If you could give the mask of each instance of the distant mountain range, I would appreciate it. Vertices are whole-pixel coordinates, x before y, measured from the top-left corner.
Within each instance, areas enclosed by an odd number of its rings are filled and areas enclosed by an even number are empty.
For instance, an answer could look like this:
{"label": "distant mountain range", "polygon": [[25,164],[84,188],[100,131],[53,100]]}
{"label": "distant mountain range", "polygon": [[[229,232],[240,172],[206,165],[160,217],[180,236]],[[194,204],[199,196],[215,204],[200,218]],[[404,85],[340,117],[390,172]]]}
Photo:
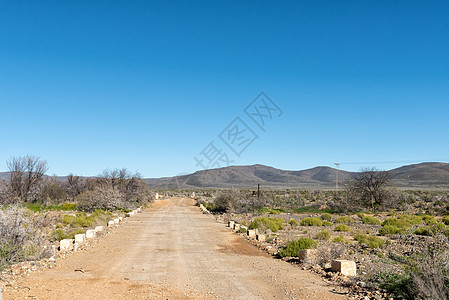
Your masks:
{"label": "distant mountain range", "polygon": [[[331,188],[335,187],[337,170],[330,167],[322,166],[304,170],[296,171],[283,170],[263,165],[252,165],[248,166],[233,166],[215,169],[203,170],[187,175],[171,177],[144,179],[151,188],[228,188],[232,187],[241,188],[253,188],[259,184],[264,188],[304,188],[308,189],[321,188]],[[391,181],[394,186],[405,188],[440,188],[449,189],[449,163],[429,162],[425,163],[409,165],[390,170],[391,176]],[[357,175],[359,172],[350,172],[342,170],[338,170],[339,182],[341,184]],[[7,176],[8,172],[0,172],[0,179]],[[61,180],[65,177],[59,176],[58,179]]]}
{"label": "distant mountain range", "polygon": [[[261,184],[265,188],[331,188],[335,187],[337,172],[334,168],[323,166],[297,171],[290,171],[278,169],[269,166],[261,165],[251,165],[249,166],[233,166],[222,168],[198,171],[192,174],[182,176],[152,179],[146,179],[150,187],[155,188],[226,188],[234,187],[243,188],[254,188],[257,184]],[[449,188],[449,164],[443,163],[432,162],[405,166],[391,170],[390,169],[392,185],[399,187],[420,188]],[[357,175],[359,172],[350,172],[342,170],[338,170],[339,183],[341,184]]]}

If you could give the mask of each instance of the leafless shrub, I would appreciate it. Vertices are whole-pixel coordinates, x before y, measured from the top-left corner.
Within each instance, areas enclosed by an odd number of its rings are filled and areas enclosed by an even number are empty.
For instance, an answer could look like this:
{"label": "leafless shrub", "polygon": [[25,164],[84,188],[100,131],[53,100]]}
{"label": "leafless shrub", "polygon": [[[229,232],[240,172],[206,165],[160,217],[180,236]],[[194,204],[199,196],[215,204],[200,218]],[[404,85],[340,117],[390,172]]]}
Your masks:
{"label": "leafless shrub", "polygon": [[50,203],[61,203],[66,201],[68,197],[68,194],[65,187],[60,181],[56,180],[57,179],[53,177],[43,181],[43,185],[42,190],[41,199],[44,204],[47,205]]}
{"label": "leafless shrub", "polygon": [[126,183],[122,192],[124,196],[124,201],[128,203],[133,203],[144,204],[152,201],[153,197],[153,193],[149,189],[146,183],[138,177],[133,177],[125,181]]}
{"label": "leafless shrub", "polygon": [[449,299],[449,252],[448,248],[449,244],[448,239],[445,235],[436,236],[436,241],[428,246],[417,258],[413,265],[411,275],[411,283],[410,290],[415,299]]}
{"label": "leafless shrub", "polygon": [[86,190],[87,186],[86,180],[79,176],[76,176],[71,173],[65,178],[67,179],[66,186],[67,193],[70,195],[72,199],[79,195],[80,194],[85,190]]}
{"label": "leafless shrub", "polygon": [[120,192],[116,189],[112,187],[108,186],[98,186],[93,190],[89,190],[82,193],[75,199],[78,203],[78,208],[82,210],[90,212],[96,209],[115,210],[115,209],[124,208],[124,204]]}
{"label": "leafless shrub", "polygon": [[3,180],[1,181],[0,182],[0,204],[10,204],[13,202],[15,202],[13,198],[14,198],[13,194],[11,192],[7,182],[5,181],[7,180]]}
{"label": "leafless shrub", "polygon": [[[102,209],[111,210],[124,208],[125,209],[132,209],[139,205],[145,204],[153,200],[153,193],[149,190],[148,186],[140,177],[138,173],[133,174],[124,168],[111,170],[107,169],[98,177],[94,179],[89,179],[83,184],[87,189],[74,198],[78,202],[78,206],[81,210],[90,211],[97,209]],[[74,188],[76,187],[75,183],[79,180],[72,176],[68,179]]]}
{"label": "leafless shrub", "polygon": [[33,216],[30,212],[12,205],[11,207],[0,211],[0,270],[11,264],[30,259],[38,259],[42,251],[42,241],[40,231],[41,225],[39,220],[33,218]]}
{"label": "leafless shrub", "polygon": [[47,162],[39,159],[41,158],[30,155],[13,157],[7,161],[7,167],[9,171],[9,185],[11,193],[21,201],[35,201],[40,192],[40,184],[45,173],[48,169]]}
{"label": "leafless shrub", "polygon": [[314,263],[318,264],[324,267],[324,265],[330,262],[335,259],[339,259],[339,258],[343,257],[346,252],[346,248],[344,246],[336,244],[332,244],[331,246],[323,245],[318,247],[316,251],[316,259]]}

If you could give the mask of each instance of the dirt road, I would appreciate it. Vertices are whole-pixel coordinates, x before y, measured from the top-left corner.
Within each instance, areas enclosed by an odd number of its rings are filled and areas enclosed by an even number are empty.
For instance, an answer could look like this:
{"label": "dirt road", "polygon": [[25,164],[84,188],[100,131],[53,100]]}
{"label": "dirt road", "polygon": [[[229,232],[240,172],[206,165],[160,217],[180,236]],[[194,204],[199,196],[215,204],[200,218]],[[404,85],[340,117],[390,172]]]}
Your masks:
{"label": "dirt road", "polygon": [[198,207],[193,206],[193,200],[176,198],[159,201],[143,213],[131,218],[127,218],[118,228],[92,245],[85,251],[77,252],[64,259],[58,260],[56,267],[36,273],[20,281],[14,292],[10,290],[4,291],[3,299],[93,299],[345,299],[345,297],[332,292],[334,287],[328,285],[317,276],[286,263],[272,258],[247,242],[244,238],[231,232],[222,224],[217,223],[213,217],[201,214]]}

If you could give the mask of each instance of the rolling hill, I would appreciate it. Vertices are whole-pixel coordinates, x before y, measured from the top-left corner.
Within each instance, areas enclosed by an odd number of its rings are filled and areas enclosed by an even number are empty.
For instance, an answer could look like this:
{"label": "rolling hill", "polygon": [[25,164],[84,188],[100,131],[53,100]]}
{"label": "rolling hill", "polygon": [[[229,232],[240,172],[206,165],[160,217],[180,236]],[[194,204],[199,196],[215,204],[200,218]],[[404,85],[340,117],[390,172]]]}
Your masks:
{"label": "rolling hill", "polygon": [[[336,169],[324,166],[317,167],[310,169],[298,171],[292,171],[282,170],[267,166],[261,165],[251,165],[249,166],[233,166],[222,168],[198,171],[192,174],[175,177],[155,179],[147,179],[148,184],[154,188],[208,188],[253,187],[258,184],[260,184],[265,187],[276,188],[334,188],[336,179]],[[405,166],[396,169],[390,170],[392,185],[399,187],[420,188],[449,188],[449,164],[445,163],[423,163]],[[358,174],[357,172],[350,172],[339,170],[339,182],[342,183]]]}
{"label": "rolling hill", "polygon": [[[261,184],[265,188],[294,188],[317,189],[322,188],[327,189],[335,187],[336,175],[336,169],[330,167],[322,166],[304,170],[296,171],[283,170],[263,165],[258,164],[246,166],[233,166],[215,169],[203,170],[190,174],[181,176],[160,178],[147,178],[145,180],[151,188],[228,188],[232,187],[241,188],[254,188],[257,184]],[[392,185],[402,188],[408,188],[431,189],[440,188],[449,189],[449,163],[427,162],[424,163],[408,165],[390,170]],[[340,184],[357,175],[359,173],[338,170]],[[0,180],[7,177],[8,172],[0,172]],[[58,180],[63,180],[64,176],[58,176]]]}

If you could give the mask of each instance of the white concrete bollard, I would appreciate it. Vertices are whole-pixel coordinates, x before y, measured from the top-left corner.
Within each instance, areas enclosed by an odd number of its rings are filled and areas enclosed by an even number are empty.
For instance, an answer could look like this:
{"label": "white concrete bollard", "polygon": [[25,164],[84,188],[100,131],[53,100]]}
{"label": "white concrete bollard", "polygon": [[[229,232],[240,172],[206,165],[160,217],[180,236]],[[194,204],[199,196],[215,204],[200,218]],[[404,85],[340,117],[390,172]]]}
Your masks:
{"label": "white concrete bollard", "polygon": [[255,230],[248,230],[247,233],[248,237],[251,238],[256,238],[257,235]]}
{"label": "white concrete bollard", "polygon": [[118,217],[119,221],[122,222],[123,221],[123,217]]}
{"label": "white concrete bollard", "polygon": [[257,237],[256,237],[259,242],[265,242],[266,240],[266,235],[260,234],[258,234]]}
{"label": "white concrete bollard", "polygon": [[86,234],[76,234],[74,238],[75,239],[75,243],[83,244],[84,243],[86,238]]}
{"label": "white concrete bollard", "polygon": [[117,218],[116,218],[112,221],[114,221],[114,224],[118,225],[120,222],[121,221]]}
{"label": "white concrete bollard", "polygon": [[356,276],[356,264],[354,261],[344,260],[333,260],[331,263],[331,267],[332,271],[336,272],[340,272],[342,274],[346,276]]}
{"label": "white concrete bollard", "polygon": [[235,221],[229,221],[228,224],[228,226],[232,229],[234,229]]}
{"label": "white concrete bollard", "polygon": [[247,232],[248,228],[247,226],[241,225],[240,227],[241,231],[242,229]]}
{"label": "white concrete bollard", "polygon": [[109,221],[108,222],[108,227],[110,227],[114,225],[115,224],[113,220]]}
{"label": "white concrete bollard", "polygon": [[240,227],[241,225],[237,223],[237,224],[234,225],[234,231],[236,231],[236,232],[240,230]]}
{"label": "white concrete bollard", "polygon": [[104,226],[96,226],[95,229],[96,232],[100,232],[104,231]]}
{"label": "white concrete bollard", "polygon": [[141,207],[137,208],[137,212],[141,213],[139,212],[141,212],[141,208],[139,208]]}
{"label": "white concrete bollard", "polygon": [[134,211],[132,211],[128,213],[130,217],[133,216],[134,216]]}
{"label": "white concrete bollard", "polygon": [[69,239],[64,239],[60,241],[60,251],[69,251],[73,249],[73,241],[75,240]]}
{"label": "white concrete bollard", "polygon": [[157,201],[159,199],[159,195],[160,194],[156,193],[155,198]]}
{"label": "white concrete bollard", "polygon": [[86,238],[89,239],[94,239],[96,236],[96,231],[94,230],[87,230],[86,233]]}

